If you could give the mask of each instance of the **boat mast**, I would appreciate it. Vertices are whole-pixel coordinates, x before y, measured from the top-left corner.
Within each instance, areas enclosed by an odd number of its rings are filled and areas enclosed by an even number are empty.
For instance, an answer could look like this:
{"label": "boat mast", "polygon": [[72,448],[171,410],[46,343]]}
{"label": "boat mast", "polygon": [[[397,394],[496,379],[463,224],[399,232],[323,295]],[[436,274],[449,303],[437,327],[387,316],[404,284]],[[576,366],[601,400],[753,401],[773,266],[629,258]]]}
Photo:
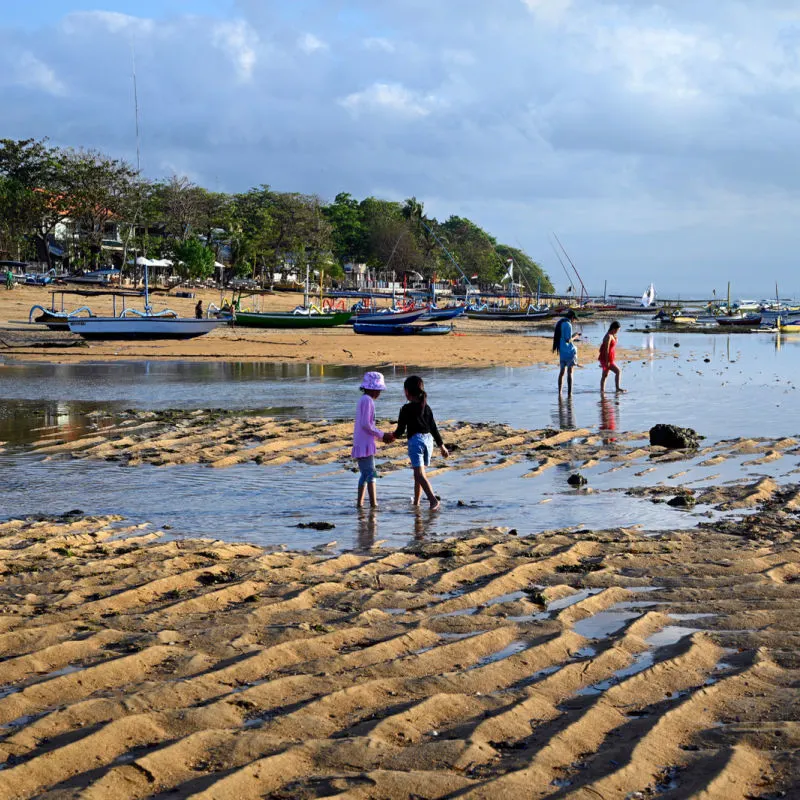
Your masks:
{"label": "boat mast", "polygon": [[424,220],[420,219],[422,225],[431,235],[443,250],[449,259],[455,266],[463,278],[469,288],[472,289],[473,287],[470,280],[466,275],[460,266],[435,233],[425,222]]}
{"label": "boat mast", "polygon": [[575,265],[569,256],[563,245],[554,231],[553,235],[570,264],[577,277],[581,287],[581,294],[580,301],[583,302],[584,294],[588,300],[589,294]]}

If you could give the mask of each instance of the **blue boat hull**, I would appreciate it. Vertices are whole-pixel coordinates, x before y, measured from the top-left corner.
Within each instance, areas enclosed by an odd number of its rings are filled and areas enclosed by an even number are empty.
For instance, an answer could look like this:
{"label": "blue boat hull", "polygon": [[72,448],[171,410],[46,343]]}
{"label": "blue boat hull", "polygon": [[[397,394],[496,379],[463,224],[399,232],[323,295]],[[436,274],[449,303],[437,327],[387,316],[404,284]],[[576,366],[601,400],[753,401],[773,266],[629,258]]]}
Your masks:
{"label": "blue boat hull", "polygon": [[353,327],[356,334],[381,335],[443,335],[451,332],[451,328],[433,323],[426,325],[401,324],[397,325],[374,324],[358,322],[354,322]]}

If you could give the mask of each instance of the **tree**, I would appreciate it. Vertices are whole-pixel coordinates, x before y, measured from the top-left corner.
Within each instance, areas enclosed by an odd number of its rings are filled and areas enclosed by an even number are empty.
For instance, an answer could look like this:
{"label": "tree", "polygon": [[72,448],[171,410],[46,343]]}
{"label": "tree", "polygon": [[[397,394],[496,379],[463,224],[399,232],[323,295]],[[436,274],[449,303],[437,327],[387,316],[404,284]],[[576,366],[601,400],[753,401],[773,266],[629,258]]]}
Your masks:
{"label": "tree", "polygon": [[0,144],[0,176],[3,180],[0,192],[0,215],[3,219],[6,235],[12,238],[18,245],[22,236],[28,236],[33,239],[38,260],[50,266],[52,262],[49,245],[49,240],[57,224],[67,213],[69,200],[65,183],[64,161],[62,152],[47,145],[47,139],[39,141],[32,139],[21,140],[1,139]]}
{"label": "tree", "polygon": [[364,223],[362,210],[357,200],[347,193],[338,193],[335,198],[333,203],[323,208],[322,212],[332,228],[331,233],[333,254],[340,263],[351,261],[361,262],[367,260],[368,232]]}
{"label": "tree", "polygon": [[104,238],[107,238],[107,225],[111,223],[132,222],[138,199],[136,182],[137,172],[124,161],[109,158],[96,151],[68,150],[62,153],[63,175],[66,200],[65,206],[80,248],[93,266],[97,266],[101,256]]}
{"label": "tree", "polygon": [[192,238],[173,244],[173,253],[178,262],[178,270],[182,279],[205,279],[213,274],[215,259],[214,251],[205,245],[198,238]]}

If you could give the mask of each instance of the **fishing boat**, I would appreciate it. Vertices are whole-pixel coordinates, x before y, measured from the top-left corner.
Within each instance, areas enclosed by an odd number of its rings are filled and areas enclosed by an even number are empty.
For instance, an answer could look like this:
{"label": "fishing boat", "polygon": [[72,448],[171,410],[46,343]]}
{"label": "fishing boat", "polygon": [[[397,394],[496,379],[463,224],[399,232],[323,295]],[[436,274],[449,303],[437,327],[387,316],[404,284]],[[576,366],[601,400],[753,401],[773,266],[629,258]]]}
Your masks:
{"label": "fishing boat", "polygon": [[170,338],[175,339],[188,339],[204,335],[227,322],[213,318],[186,318],[153,313],[131,316],[107,317],[93,317],[69,318],[68,323],[70,331],[88,339],[116,339],[129,340]]}
{"label": "fishing boat", "polygon": [[800,333],[800,322],[792,323],[787,323],[785,324],[779,321],[778,326],[778,330],[782,333]]}
{"label": "fishing boat", "polygon": [[540,310],[531,310],[531,307],[527,311],[504,309],[501,308],[494,310],[485,305],[466,309],[466,315],[469,319],[480,320],[514,321],[521,322],[529,322],[543,320],[553,315],[550,309]]}
{"label": "fishing boat", "polygon": [[760,325],[762,321],[762,315],[758,313],[748,313],[746,314],[722,315],[715,317],[716,323],[721,326],[726,327],[734,326],[738,327],[743,326],[748,327],[752,327]]}
{"label": "fishing boat", "polygon": [[169,308],[158,312],[153,312],[149,299],[148,268],[145,264],[144,312],[126,307],[119,316],[68,317],[69,330],[87,339],[124,340],[157,339],[167,338],[174,339],[187,339],[204,335],[227,322],[216,318],[182,318]]}
{"label": "fishing boat", "polygon": [[427,313],[420,319],[427,321],[427,320],[439,322],[454,319],[466,313],[466,306],[462,306],[438,308],[428,308]]}
{"label": "fishing boat", "polygon": [[392,325],[378,324],[356,321],[353,325],[354,332],[358,334],[379,335],[442,335],[451,333],[453,329],[449,326],[443,326],[436,323],[422,324],[402,324]]}
{"label": "fishing boat", "polygon": [[[142,297],[142,292],[121,289],[112,291],[104,290],[80,289],[53,289],[51,293],[51,302],[49,308],[39,304],[33,305],[29,312],[28,322],[41,324],[54,331],[69,331],[69,320],[80,316],[84,314],[89,317],[96,316],[89,305],[83,305],[71,311],[66,310],[65,303],[65,296],[73,295],[85,298],[112,297],[112,316],[118,316],[117,311],[118,299],[121,299],[122,312],[126,312],[126,299],[130,297]],[[38,316],[33,316],[38,312]]]}
{"label": "fishing boat", "polygon": [[624,311],[637,312],[641,313],[655,307],[655,299],[656,295],[653,282],[652,282],[642,295],[640,302],[636,304],[630,303],[616,303],[616,311]]}
{"label": "fishing boat", "polygon": [[378,325],[381,326],[395,326],[409,324],[415,322],[428,313],[428,309],[424,308],[419,308],[406,311],[394,312],[389,309],[378,311],[357,314],[351,318],[353,323]]}
{"label": "fishing boat", "polygon": [[244,327],[301,329],[333,327],[339,325],[346,325],[353,316],[351,312],[345,311],[338,311],[330,313],[315,312],[298,307],[294,312],[274,312],[234,311],[232,317],[232,324]]}

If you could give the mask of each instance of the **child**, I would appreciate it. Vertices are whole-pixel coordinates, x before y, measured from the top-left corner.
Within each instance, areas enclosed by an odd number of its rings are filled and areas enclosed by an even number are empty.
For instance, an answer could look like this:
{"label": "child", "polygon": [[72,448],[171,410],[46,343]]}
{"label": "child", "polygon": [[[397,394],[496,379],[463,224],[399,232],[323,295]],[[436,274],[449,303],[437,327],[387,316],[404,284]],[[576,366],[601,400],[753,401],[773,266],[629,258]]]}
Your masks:
{"label": "child", "polygon": [[419,506],[422,492],[426,493],[432,512],[440,508],[440,502],[434,493],[424,469],[429,465],[434,441],[439,446],[442,456],[446,458],[449,454],[438,431],[432,410],[428,404],[423,381],[419,376],[409,376],[404,383],[404,390],[408,403],[403,406],[398,417],[397,429],[391,435],[393,439],[408,433],[408,452],[414,474],[414,505]]}
{"label": "child", "polygon": [[573,370],[577,363],[577,350],[573,341],[580,337],[580,333],[573,333],[572,323],[576,318],[576,314],[572,309],[568,309],[565,315],[555,326],[553,340],[553,352],[559,352],[560,368],[558,379],[558,391],[560,396],[562,392],[565,372],[567,376],[567,394],[571,397],[573,386]]}
{"label": "child", "polygon": [[599,361],[602,372],[600,387],[601,394],[605,389],[605,385],[609,372],[613,372],[615,376],[616,392],[624,392],[620,385],[621,372],[620,368],[615,364],[616,353],[617,335],[620,328],[620,323],[615,320],[611,324],[602,342],[599,353]]}
{"label": "child", "polygon": [[384,434],[375,427],[375,412],[374,401],[386,387],[383,374],[379,372],[366,372],[360,387],[363,394],[358,403],[354,425],[352,456],[357,460],[360,472],[357,497],[357,504],[359,508],[363,506],[365,490],[368,489],[370,504],[373,508],[377,506],[375,456],[377,450],[375,440],[391,441],[391,434]]}

